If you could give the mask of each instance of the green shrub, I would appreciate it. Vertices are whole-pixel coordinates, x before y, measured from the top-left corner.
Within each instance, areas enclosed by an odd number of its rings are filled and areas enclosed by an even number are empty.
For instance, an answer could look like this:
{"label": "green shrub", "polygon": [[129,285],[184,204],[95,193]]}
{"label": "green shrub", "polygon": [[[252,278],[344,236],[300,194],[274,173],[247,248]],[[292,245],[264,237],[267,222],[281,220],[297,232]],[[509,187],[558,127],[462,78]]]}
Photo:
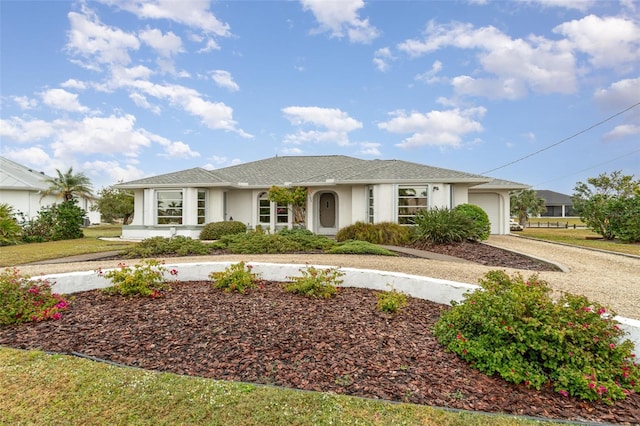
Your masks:
{"label": "green shrub", "polygon": [[432,244],[446,244],[465,241],[471,235],[470,230],[473,229],[473,221],[466,215],[460,211],[437,207],[435,208],[422,210],[416,214],[415,218],[416,230],[415,229],[417,241]]}
{"label": "green shrub", "polygon": [[206,255],[216,248],[211,244],[207,244],[189,237],[181,236],[177,236],[172,238],[156,237],[148,238],[143,240],[139,243],[123,251],[121,255],[128,258],[142,258],[172,255],[186,256],[191,255]]}
{"label": "green shrub", "polygon": [[55,240],[77,239],[83,237],[82,227],[86,213],[84,210],[77,206],[77,200],[74,199],[69,201],[65,201],[61,203],[43,207],[39,210],[36,218],[26,219],[23,214],[21,223],[22,231],[22,237],[25,242],[43,242]]}
{"label": "green shrub", "polygon": [[298,243],[303,251],[326,250],[336,245],[335,241],[325,236],[317,235],[307,229],[299,228],[293,229],[284,229],[278,232],[277,235]]}
{"label": "green shrub", "polygon": [[343,282],[339,278],[345,274],[336,268],[318,269],[310,265],[306,269],[299,269],[303,276],[287,277],[293,281],[285,285],[285,291],[290,293],[297,294],[312,298],[323,298],[328,299],[338,291],[337,287]]}
{"label": "green shrub", "polygon": [[409,232],[408,228],[392,222],[384,222],[372,224],[361,222],[357,222],[354,224],[343,228],[339,230],[336,236],[336,240],[340,242],[344,241],[353,240],[367,241],[373,244],[398,245],[406,243],[409,239]]}
{"label": "green shrub", "polygon": [[22,235],[22,229],[18,223],[14,215],[13,207],[6,203],[0,203],[0,246],[11,245],[17,244]]}
{"label": "green shrub", "polygon": [[252,268],[252,265],[245,265],[244,261],[231,265],[222,272],[212,272],[209,276],[210,279],[214,280],[213,286],[218,289],[222,289],[227,292],[238,292],[244,294],[246,294],[248,290],[256,287],[257,275],[251,272]]}
{"label": "green shrub", "polygon": [[59,319],[62,311],[68,309],[68,302],[61,296],[51,291],[51,284],[45,280],[32,280],[27,276],[20,275],[18,270],[14,268],[6,268],[0,275],[0,325],[5,325],[53,319]]}
{"label": "green shrub", "polygon": [[214,222],[206,224],[201,231],[199,236],[201,240],[217,240],[226,235],[240,234],[246,232],[247,228],[244,223],[237,221],[222,221],[220,222]]}
{"label": "green shrub", "polygon": [[478,241],[486,240],[490,236],[491,224],[488,215],[481,207],[471,204],[462,204],[455,207],[454,210],[463,213],[473,221],[473,225],[467,238]]}
{"label": "green shrub", "polygon": [[377,301],[377,308],[381,311],[391,313],[395,313],[407,305],[407,297],[405,294],[394,289],[390,291],[376,293]]}
{"label": "green shrub", "polygon": [[113,286],[103,289],[108,293],[129,296],[162,297],[164,291],[172,290],[170,285],[165,278],[165,273],[169,272],[172,275],[177,276],[178,272],[175,268],[169,271],[163,266],[163,262],[153,259],[145,259],[139,264],[137,264],[132,268],[123,263],[119,264],[118,268],[104,272],[100,269],[97,271],[99,275],[112,281]]}
{"label": "green shrub", "polygon": [[490,375],[497,374],[509,382],[520,383],[539,389],[549,382],[557,392],[587,400],[602,400],[606,402],[625,398],[628,393],[640,391],[640,366],[634,364],[633,345],[629,340],[622,340],[624,333],[613,318],[614,313],[582,296],[564,294],[555,304],[550,295],[552,289],[535,275],[526,280],[519,275],[511,277],[501,271],[489,271],[480,282],[482,290],[466,294],[463,303],[454,303],[451,309],[444,312],[434,327],[434,334],[442,344],[478,369]]}
{"label": "green shrub", "polygon": [[253,232],[249,232],[245,234],[228,235],[221,238],[221,241],[226,244],[229,251],[238,254],[266,254],[287,253],[303,251],[302,244],[278,234],[264,234]]}
{"label": "green shrub", "polygon": [[350,240],[352,241],[347,241],[334,246],[325,252],[331,254],[367,254],[374,255],[397,256],[397,254],[389,250],[374,244],[364,241],[360,241]]}

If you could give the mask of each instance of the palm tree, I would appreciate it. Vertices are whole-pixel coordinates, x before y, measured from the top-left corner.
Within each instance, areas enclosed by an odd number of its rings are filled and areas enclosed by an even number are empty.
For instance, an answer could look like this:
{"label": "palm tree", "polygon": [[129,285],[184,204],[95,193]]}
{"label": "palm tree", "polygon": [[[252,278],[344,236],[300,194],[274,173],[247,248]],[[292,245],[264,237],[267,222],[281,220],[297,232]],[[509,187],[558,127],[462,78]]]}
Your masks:
{"label": "palm tree", "polygon": [[524,190],[512,192],[510,198],[511,214],[517,216],[520,224],[524,226],[530,216],[538,216],[546,211],[545,200],[537,196],[536,191],[532,189],[524,189]]}
{"label": "palm tree", "polygon": [[56,169],[58,176],[59,177],[46,179],[45,182],[49,184],[49,188],[41,192],[41,199],[49,195],[53,195],[66,201],[70,201],[76,196],[91,199],[95,198],[92,192],[92,185],[89,178],[82,172],[74,174],[71,166],[68,171],[63,174],[60,170]]}

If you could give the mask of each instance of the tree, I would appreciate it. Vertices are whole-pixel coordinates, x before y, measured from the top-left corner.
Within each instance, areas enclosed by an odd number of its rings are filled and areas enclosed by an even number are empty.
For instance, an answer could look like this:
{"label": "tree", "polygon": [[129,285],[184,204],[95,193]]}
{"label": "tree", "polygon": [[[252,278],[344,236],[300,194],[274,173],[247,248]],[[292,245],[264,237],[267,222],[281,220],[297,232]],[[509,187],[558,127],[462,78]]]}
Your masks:
{"label": "tree", "polygon": [[63,174],[60,170],[56,169],[58,176],[59,177],[46,179],[45,182],[49,184],[49,188],[41,192],[41,199],[49,195],[53,195],[65,201],[69,201],[76,197],[82,197],[90,199],[94,199],[95,198],[92,192],[92,186],[89,178],[82,172],[74,174],[71,166],[68,171]]}
{"label": "tree", "polygon": [[134,213],[134,195],[129,191],[121,190],[111,186],[101,189],[98,193],[98,197],[95,203],[91,208],[91,210],[100,212],[103,221],[110,223],[117,219],[122,219],[123,224],[128,224]]}
{"label": "tree", "polygon": [[634,180],[632,175],[623,175],[621,171],[615,171],[608,175],[604,173],[594,178],[588,178],[587,183],[579,182],[575,186],[572,198],[574,210],[587,225],[589,229],[601,235],[608,240],[612,240],[618,237],[625,242],[632,242],[640,240],[640,226],[638,222],[640,201],[640,180]]}
{"label": "tree", "polygon": [[273,202],[290,205],[293,213],[293,224],[305,224],[307,195],[308,193],[308,188],[304,187],[295,187],[291,188],[272,186],[269,190],[268,195],[268,199]]}
{"label": "tree", "polygon": [[538,216],[546,211],[545,200],[537,196],[536,192],[532,189],[525,189],[512,192],[510,196],[510,210],[512,215],[517,216],[520,224],[524,226],[531,215],[532,216]]}

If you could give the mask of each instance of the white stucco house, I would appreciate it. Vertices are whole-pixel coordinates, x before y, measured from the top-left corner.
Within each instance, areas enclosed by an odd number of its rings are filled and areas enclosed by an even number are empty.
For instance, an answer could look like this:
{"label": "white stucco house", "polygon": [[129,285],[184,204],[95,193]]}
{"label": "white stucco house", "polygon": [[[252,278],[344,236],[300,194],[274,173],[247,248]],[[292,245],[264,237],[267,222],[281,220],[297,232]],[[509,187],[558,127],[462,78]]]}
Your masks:
{"label": "white stucco house", "polygon": [[509,234],[509,191],[529,187],[522,184],[494,179],[489,177],[398,160],[366,160],[345,156],[290,156],[276,157],[214,170],[195,168],[118,184],[116,187],[133,191],[135,199],[135,210],[132,224],[123,226],[122,238],[141,239],[157,236],[167,237],[181,235],[196,238],[206,223],[230,220],[240,221],[253,228],[259,225],[264,229],[273,231],[293,225],[291,209],[268,200],[267,193],[271,186],[304,187],[308,189],[305,227],[316,234],[335,235],[339,229],[359,221],[372,223],[389,222],[408,224],[419,210],[437,207],[451,208],[464,203],[477,204],[489,214],[492,234]]}
{"label": "white stucco house", "polygon": [[[14,213],[21,212],[29,219],[35,218],[42,207],[49,206],[61,201],[54,196],[46,196],[42,198],[41,192],[49,188],[49,184],[45,182],[50,176],[46,175],[42,172],[36,171],[0,156],[0,203],[7,203],[13,207]],[[100,213],[91,211],[92,201],[85,198],[78,198],[78,206],[87,212],[87,216],[91,224],[96,224],[100,223]]]}

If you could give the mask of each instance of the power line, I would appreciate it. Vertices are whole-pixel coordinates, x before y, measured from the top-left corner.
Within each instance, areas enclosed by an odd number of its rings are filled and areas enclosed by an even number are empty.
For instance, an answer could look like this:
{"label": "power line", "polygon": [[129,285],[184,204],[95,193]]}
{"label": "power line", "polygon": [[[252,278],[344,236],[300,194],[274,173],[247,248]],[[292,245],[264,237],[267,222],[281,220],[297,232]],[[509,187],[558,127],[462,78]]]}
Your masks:
{"label": "power line", "polygon": [[622,158],[627,157],[640,151],[640,149],[638,149],[622,155],[612,159],[578,171],[576,171],[566,175],[558,177],[533,185],[533,187],[537,187],[541,185],[571,176],[587,171],[618,160]]}
{"label": "power line", "polygon": [[610,116],[603,120],[592,125],[591,126],[576,133],[553,144],[503,165],[481,173],[482,174],[487,174],[496,171],[514,164],[524,160],[570,140],[599,126],[628,111],[640,105],[640,102],[639,102],[617,113]]}

